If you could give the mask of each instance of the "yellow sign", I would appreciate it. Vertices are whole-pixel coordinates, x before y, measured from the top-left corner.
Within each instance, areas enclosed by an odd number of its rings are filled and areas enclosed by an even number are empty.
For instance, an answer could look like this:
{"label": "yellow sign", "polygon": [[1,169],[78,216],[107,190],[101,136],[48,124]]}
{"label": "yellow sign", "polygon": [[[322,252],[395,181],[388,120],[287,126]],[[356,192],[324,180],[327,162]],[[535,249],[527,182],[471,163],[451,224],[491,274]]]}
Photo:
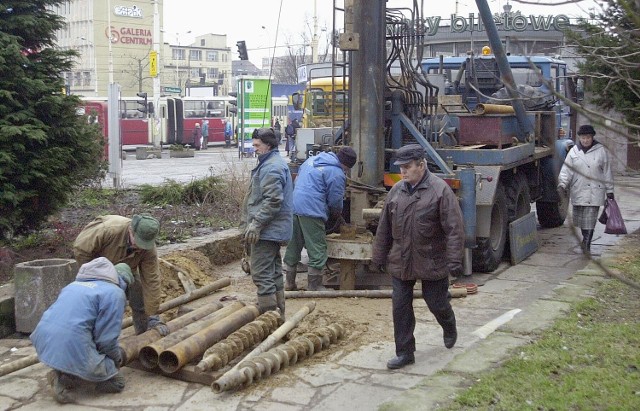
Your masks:
{"label": "yellow sign", "polygon": [[158,74],[158,53],[155,51],[150,51],[149,56],[149,60],[150,76],[155,78]]}

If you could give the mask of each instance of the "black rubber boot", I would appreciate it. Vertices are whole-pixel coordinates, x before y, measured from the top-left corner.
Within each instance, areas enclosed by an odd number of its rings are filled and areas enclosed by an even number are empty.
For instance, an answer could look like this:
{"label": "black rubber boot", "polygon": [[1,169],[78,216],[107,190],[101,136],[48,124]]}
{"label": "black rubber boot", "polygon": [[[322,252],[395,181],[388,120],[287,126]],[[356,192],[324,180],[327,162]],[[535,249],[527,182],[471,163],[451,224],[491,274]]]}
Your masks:
{"label": "black rubber boot", "polygon": [[260,314],[270,311],[274,311],[278,308],[276,294],[261,295],[258,295],[258,303]]}
{"label": "black rubber boot", "polygon": [[278,307],[280,311],[280,316],[283,323],[285,320],[285,295],[284,290],[278,290],[280,291],[276,291],[276,295],[277,307]]}
{"label": "black rubber boot", "polygon": [[581,248],[584,253],[588,253],[590,252],[590,248],[591,240],[592,239],[594,230],[582,229],[581,228],[581,232],[583,237],[581,244]]}
{"label": "black rubber boot", "polygon": [[323,277],[322,270],[312,267],[308,267],[308,291],[327,291],[328,289],[322,285]]}
{"label": "black rubber boot", "polygon": [[443,329],[443,340],[445,347],[449,349],[453,347],[457,340],[457,331],[455,314],[450,307],[449,310],[439,313],[434,313],[438,322]]}
{"label": "black rubber boot", "polygon": [[589,254],[591,250],[590,248],[592,239],[593,238],[594,230],[586,230],[587,232],[586,243],[585,241],[586,250]]}
{"label": "black rubber boot", "polygon": [[297,274],[295,265],[292,267],[287,264],[283,264],[283,270],[285,274],[285,290],[290,291],[295,291],[297,290],[296,279],[296,274]]}

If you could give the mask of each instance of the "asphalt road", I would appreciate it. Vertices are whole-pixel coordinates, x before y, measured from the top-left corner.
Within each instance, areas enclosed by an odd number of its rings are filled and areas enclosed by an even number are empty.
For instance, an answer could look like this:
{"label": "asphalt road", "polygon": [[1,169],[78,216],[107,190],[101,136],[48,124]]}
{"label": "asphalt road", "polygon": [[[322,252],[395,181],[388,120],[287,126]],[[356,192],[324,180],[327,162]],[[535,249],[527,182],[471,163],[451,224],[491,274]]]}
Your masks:
{"label": "asphalt road", "polygon": [[[189,158],[170,158],[167,149],[162,154],[162,159],[155,158],[140,160],[136,159],[135,151],[127,151],[126,159],[122,161],[122,170],[120,178],[120,188],[127,188],[144,184],[159,185],[168,179],[180,182],[188,182],[211,175],[229,175],[233,173],[248,173],[256,164],[257,159],[253,157],[240,157],[238,149],[234,147],[228,148],[216,146],[204,150],[195,152],[195,157]],[[109,175],[103,184],[107,187],[114,187],[114,177]],[[283,156],[286,154],[281,150]]]}

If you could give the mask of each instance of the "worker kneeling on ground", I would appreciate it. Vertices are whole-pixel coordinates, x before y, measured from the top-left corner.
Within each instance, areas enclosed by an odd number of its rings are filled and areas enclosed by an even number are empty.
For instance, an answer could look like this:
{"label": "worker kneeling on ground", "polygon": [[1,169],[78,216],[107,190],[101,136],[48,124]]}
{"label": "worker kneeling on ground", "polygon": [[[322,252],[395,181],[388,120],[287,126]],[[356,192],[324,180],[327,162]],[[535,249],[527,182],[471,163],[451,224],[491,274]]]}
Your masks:
{"label": "worker kneeling on ground", "polygon": [[343,201],[346,185],[346,172],[354,166],[357,160],[357,156],[354,150],[348,146],[340,149],[339,153],[323,152],[306,160],[301,166],[294,185],[293,208],[293,235],[287,247],[284,259],[284,268],[286,280],[286,290],[296,290],[296,266],[300,262],[302,248],[306,247],[309,259],[308,282],[308,291],[323,291],[327,289],[322,285],[323,269],[327,261],[326,224],[329,220],[330,231],[336,231],[344,220],[342,216]]}
{"label": "worker kneeling on ground", "polygon": [[419,144],[412,144],[398,149],[394,164],[399,166],[403,180],[392,187],[387,196],[373,243],[372,270],[388,272],[392,277],[392,308],[396,356],[387,362],[388,369],[396,369],[414,363],[415,342],[414,331],[416,322],[413,307],[413,291],[416,281],[421,280],[422,295],[429,309],[443,329],[443,337],[445,348],[452,348],[457,340],[456,317],[449,301],[449,275],[457,276],[463,273],[464,232],[462,215],[456,195],[444,181],[428,171],[424,150]]}
{"label": "worker kneeling on ground", "polygon": [[126,302],[125,289],[134,282],[134,277],[129,266],[122,263],[115,266],[106,258],[99,257],[81,266],[75,281],[63,288],[55,302],[46,310],[30,338],[41,362],[52,368],[47,377],[56,401],[60,403],[74,402],[73,389],[86,381],[94,383],[96,391],[104,393],[117,393],[124,389],[125,381],[118,369],[122,360],[118,344]]}

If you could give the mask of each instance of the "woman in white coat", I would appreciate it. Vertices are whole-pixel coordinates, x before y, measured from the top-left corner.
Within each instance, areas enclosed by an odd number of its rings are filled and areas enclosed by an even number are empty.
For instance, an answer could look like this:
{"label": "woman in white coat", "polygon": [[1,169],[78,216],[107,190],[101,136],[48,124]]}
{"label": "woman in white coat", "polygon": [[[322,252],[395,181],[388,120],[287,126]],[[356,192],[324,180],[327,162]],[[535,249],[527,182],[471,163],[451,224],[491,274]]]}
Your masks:
{"label": "woman in white coat", "polygon": [[566,157],[559,176],[558,189],[561,195],[567,196],[567,191],[573,207],[573,222],[575,226],[580,228],[583,236],[581,247],[585,253],[589,253],[595,225],[598,217],[599,207],[604,205],[606,198],[614,199],[614,188],[611,167],[606,149],[601,143],[594,139],[596,133],[592,125],[582,125],[577,132],[578,140],[573,148],[569,152]]}

